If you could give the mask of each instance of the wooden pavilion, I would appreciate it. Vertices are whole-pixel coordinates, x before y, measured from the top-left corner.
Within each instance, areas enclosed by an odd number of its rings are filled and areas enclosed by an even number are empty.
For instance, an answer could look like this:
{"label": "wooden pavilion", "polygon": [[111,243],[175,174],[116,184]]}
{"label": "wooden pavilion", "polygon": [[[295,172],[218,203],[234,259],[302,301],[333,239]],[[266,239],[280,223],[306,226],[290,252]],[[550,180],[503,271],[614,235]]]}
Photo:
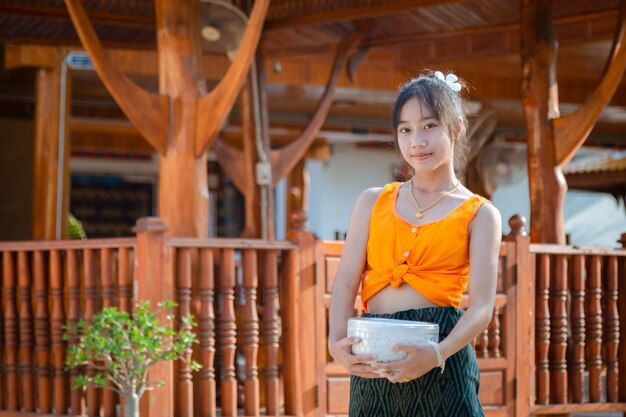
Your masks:
{"label": "wooden pavilion", "polygon": [[[490,416],[566,415],[578,412],[626,412],[626,349],[622,335],[626,325],[626,250],[576,247],[565,246],[562,205],[566,187],[563,170],[581,145],[625,148],[626,114],[622,76],[626,63],[626,0],[555,2],[547,0],[342,0],[237,0],[230,2],[211,0],[0,0],[0,37],[3,67],[0,76],[0,125],[5,136],[1,162],[2,228],[13,241],[1,243],[0,374],[0,416],[46,415],[115,417],[120,400],[106,391],[91,389],[84,395],[70,387],[75,374],[62,369],[66,345],[61,337],[63,323],[91,317],[102,306],[115,305],[131,311],[135,299],[177,299],[180,313],[197,315],[200,344],[192,353],[205,367],[196,377],[182,364],[166,363],[154,371],[167,382],[163,391],[148,394],[141,414],[164,416],[346,415],[347,376],[326,355],[326,310],[342,242],[322,242],[306,229],[306,158],[326,158],[332,138],[368,143],[388,134],[388,113],[395,89],[421,68],[451,69],[469,81],[475,158],[496,130],[509,142],[527,142],[532,219],[531,238],[524,235],[522,218],[511,218],[511,233],[502,245],[497,303],[491,324],[474,343],[483,379],[481,398]],[[63,241],[70,194],[70,158],[86,155],[96,159],[111,156],[133,164],[158,165],[157,198],[141,206],[149,217],[138,219],[130,238]],[[244,197],[243,231],[237,239],[207,238],[216,207],[211,204],[215,176],[228,179]],[[273,185],[287,177],[289,226],[288,241],[274,240]],[[469,167],[466,182],[480,190],[485,179]],[[216,3],[231,13],[211,22]],[[219,26],[231,17],[240,25]]]}

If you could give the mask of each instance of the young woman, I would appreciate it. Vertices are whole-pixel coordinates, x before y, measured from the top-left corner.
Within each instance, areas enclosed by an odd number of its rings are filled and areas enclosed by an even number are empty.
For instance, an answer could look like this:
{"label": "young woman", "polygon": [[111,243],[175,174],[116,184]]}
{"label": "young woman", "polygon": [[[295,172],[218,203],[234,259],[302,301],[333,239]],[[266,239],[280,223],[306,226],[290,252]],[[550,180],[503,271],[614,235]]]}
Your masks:
{"label": "young woman", "polygon": [[[466,152],[466,122],[459,94],[461,87],[456,75],[437,72],[410,81],[401,88],[393,109],[392,123],[396,145],[412,172],[411,180],[365,190],[357,199],[350,221],[343,254],[339,265],[330,303],[328,348],[335,361],[345,366],[351,375],[350,417],[373,416],[429,416],[472,417],[484,415],[478,397],[479,373],[474,352],[470,343],[490,322],[494,306],[498,257],[501,238],[501,220],[498,210],[486,200],[464,187],[455,176],[454,164],[463,160]],[[406,352],[405,359],[390,363],[377,363],[375,356],[351,354],[351,346],[360,340],[346,337],[348,319],[353,316],[353,306],[360,285],[365,317],[379,317],[439,323],[439,345],[396,345],[393,350]],[[465,312],[459,308],[465,290],[469,292],[469,305]]]}

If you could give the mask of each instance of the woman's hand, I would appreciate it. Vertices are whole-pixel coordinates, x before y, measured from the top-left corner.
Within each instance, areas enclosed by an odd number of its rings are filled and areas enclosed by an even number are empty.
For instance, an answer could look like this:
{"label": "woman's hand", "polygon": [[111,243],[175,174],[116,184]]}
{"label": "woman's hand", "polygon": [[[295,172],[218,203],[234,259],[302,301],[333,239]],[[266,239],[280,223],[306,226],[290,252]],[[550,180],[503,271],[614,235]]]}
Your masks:
{"label": "woman's hand", "polygon": [[371,364],[376,359],[376,355],[353,355],[351,351],[351,346],[360,342],[360,339],[347,337],[329,345],[329,352],[336,362],[344,366],[347,370],[349,374],[365,378],[381,378],[381,375],[377,374]]}
{"label": "woman's hand", "polygon": [[382,372],[381,376],[386,377],[390,382],[394,383],[398,382],[405,383],[420,377],[432,369],[437,366],[438,360],[434,349],[430,344],[408,345],[402,345],[398,344],[390,349],[394,352],[404,352],[408,355],[399,361],[384,363],[375,363],[371,366],[379,372]]}

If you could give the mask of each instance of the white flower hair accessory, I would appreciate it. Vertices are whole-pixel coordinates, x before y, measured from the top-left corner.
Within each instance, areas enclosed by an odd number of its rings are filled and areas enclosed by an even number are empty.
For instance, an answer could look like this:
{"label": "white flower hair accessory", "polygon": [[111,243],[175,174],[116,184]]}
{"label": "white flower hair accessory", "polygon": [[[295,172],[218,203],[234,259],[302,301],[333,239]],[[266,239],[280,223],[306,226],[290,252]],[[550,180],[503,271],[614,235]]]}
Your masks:
{"label": "white flower hair accessory", "polygon": [[461,84],[457,82],[458,78],[455,74],[451,73],[450,73],[446,76],[440,71],[436,71],[434,74],[437,78],[445,82],[453,91],[458,92],[462,89]]}

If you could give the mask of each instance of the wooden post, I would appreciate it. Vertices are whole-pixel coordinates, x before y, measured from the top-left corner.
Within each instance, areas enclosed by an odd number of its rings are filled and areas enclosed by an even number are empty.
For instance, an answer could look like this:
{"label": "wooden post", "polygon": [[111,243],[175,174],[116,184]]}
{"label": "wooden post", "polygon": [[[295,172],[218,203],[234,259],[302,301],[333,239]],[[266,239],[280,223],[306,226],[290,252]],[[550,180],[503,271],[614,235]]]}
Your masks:
{"label": "wooden post", "polygon": [[[137,241],[135,257],[135,271],[134,275],[138,289],[137,299],[141,301],[150,301],[152,309],[161,301],[174,299],[174,285],[171,274],[166,273],[166,266],[171,265],[170,254],[165,248],[164,237],[167,228],[161,219],[153,217],[139,218],[133,231],[137,234]],[[158,364],[151,368],[149,375],[150,380],[164,380],[164,386],[157,391],[148,391],[141,400],[140,409],[141,417],[170,417],[174,415],[174,394],[173,361],[167,361]]]}
{"label": "wooden post", "polygon": [[[201,95],[206,94],[206,87],[198,63],[201,52],[199,19],[193,19],[192,15],[198,7],[198,0],[181,2],[166,0],[156,0],[155,5],[159,68],[163,69],[159,75],[159,90],[161,94],[170,97],[170,111],[169,138],[166,152],[160,155],[159,168],[159,215],[165,219],[175,236],[208,237],[208,193],[206,152],[196,156],[194,145],[195,125],[192,121],[196,119],[198,110],[197,105],[193,105]],[[186,26],[184,30],[176,29],[170,25],[172,21],[185,22]]]}
{"label": "wooden post", "polygon": [[206,237],[208,233],[208,196],[206,151],[216,137],[226,118],[243,83],[258,42],[270,0],[260,0],[255,2],[237,53],[229,69],[215,89],[207,94],[206,84],[200,70],[201,46],[198,14],[200,1],[155,0],[155,15],[159,69],[159,94],[152,94],[139,87],[122,73],[105,51],[98,39],[81,0],[65,0],[68,11],[82,43],[92,59],[96,70],[107,89],[136,128],[160,155],[159,196],[159,213],[167,223],[171,234],[175,236],[196,237]]}
{"label": "wooden post", "polygon": [[285,400],[285,411],[287,415],[299,417],[303,416],[303,398],[302,367],[303,363],[300,359],[300,332],[304,327],[302,323],[299,281],[299,269],[300,263],[297,250],[291,250],[284,253],[283,274],[283,288],[281,300],[281,307],[283,311],[283,336]]}
{"label": "wooden post", "polygon": [[558,94],[556,75],[556,58],[557,42],[554,35],[552,19],[552,0],[521,0],[521,50],[523,77],[522,98],[528,133],[528,164],[531,207],[531,237],[534,242],[565,244],[563,204],[567,188],[562,170],[587,138],[604,108],[616,91],[626,67],[626,1],[621,1],[612,49],[600,82],[582,106],[573,113],[562,118],[559,113]]}
{"label": "wooden post", "polygon": [[521,0],[522,29],[521,48],[523,72],[522,100],[527,126],[529,185],[531,205],[531,237],[533,242],[565,244],[565,235],[563,211],[563,203],[567,188],[561,168],[557,166],[555,155],[554,132],[550,120],[559,116],[558,99],[556,85],[556,58],[557,44],[552,25],[552,0]]}
{"label": "wooden post", "polygon": [[301,358],[300,377],[304,396],[302,400],[303,412],[305,416],[315,416],[319,405],[319,385],[325,382],[318,377],[323,373],[323,369],[317,369],[324,366],[317,361],[317,328],[326,324],[317,322],[318,314],[309,314],[316,311],[316,240],[314,234],[306,229],[307,215],[306,211],[308,188],[309,182],[304,159],[302,158],[288,176],[287,187],[288,192],[287,205],[287,212],[290,217],[287,239],[297,244],[299,248],[299,267],[300,278],[299,287],[300,309],[300,340],[299,345]]}
{"label": "wooden post", "polygon": [[516,307],[517,326],[515,356],[516,381],[515,404],[515,416],[525,417],[530,415],[530,411],[535,404],[535,299],[535,287],[534,270],[529,247],[530,239],[526,236],[519,235],[516,239],[517,278]]}
{"label": "wooden post", "polygon": [[[33,239],[55,239],[58,215],[57,206],[57,186],[60,174],[62,178],[63,190],[61,209],[61,237],[65,237],[67,233],[66,223],[69,206],[69,133],[68,123],[64,124],[65,128],[60,132],[62,119],[69,120],[70,116],[71,73],[68,69],[65,85],[61,83],[62,63],[66,55],[56,48],[46,48],[11,46],[5,50],[5,69],[13,69],[21,67],[37,67],[35,82],[34,154],[33,197]],[[59,139],[63,141],[64,156],[63,166],[59,167]],[[65,108],[61,108],[61,97],[63,93],[66,97]]]}
{"label": "wooden post", "polygon": [[516,241],[518,237],[525,236],[527,235],[525,228],[527,221],[525,217],[519,214],[514,214],[516,215],[511,216],[508,222],[510,229],[510,233],[502,240],[509,241]]}

